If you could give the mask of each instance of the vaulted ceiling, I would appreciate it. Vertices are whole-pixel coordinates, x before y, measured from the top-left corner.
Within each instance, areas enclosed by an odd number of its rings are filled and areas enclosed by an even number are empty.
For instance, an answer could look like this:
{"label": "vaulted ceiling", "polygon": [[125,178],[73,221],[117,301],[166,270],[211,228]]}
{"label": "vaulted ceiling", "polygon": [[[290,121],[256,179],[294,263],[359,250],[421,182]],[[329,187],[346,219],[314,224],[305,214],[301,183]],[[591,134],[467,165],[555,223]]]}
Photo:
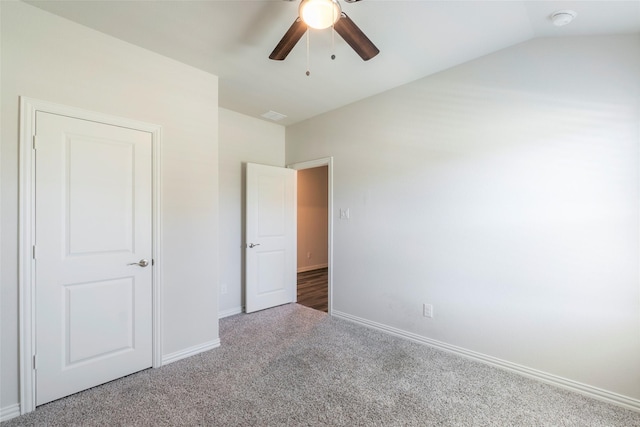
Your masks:
{"label": "vaulted ceiling", "polygon": [[[640,1],[547,1],[497,1],[367,0],[355,3],[340,2],[343,10],[361,28],[382,52],[366,63],[338,36],[333,37],[331,29],[310,31],[308,58],[306,38],[301,39],[285,61],[272,61],[267,57],[297,16],[299,2],[282,0],[145,1],[60,0],[26,2],[81,24],[219,76],[219,106],[258,118],[269,109],[287,115],[279,124],[288,125],[533,38],[630,33],[640,34]],[[570,25],[555,27],[550,20],[552,12],[569,8],[579,14]],[[305,75],[309,63],[310,76]],[[336,60],[329,58],[335,52]]]}

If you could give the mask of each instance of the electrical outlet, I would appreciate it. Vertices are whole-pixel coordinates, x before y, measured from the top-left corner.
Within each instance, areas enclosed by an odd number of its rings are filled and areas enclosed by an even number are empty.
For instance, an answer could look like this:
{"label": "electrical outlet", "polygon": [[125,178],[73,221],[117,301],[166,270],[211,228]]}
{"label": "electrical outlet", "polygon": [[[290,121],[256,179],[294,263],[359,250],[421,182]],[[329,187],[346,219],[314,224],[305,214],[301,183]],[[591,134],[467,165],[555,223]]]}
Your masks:
{"label": "electrical outlet", "polygon": [[227,294],[228,290],[227,284],[226,283],[222,283],[224,284],[221,284],[221,294]]}
{"label": "electrical outlet", "polygon": [[307,259],[310,259],[311,257],[311,252],[307,252]]}
{"label": "electrical outlet", "polygon": [[425,304],[427,303],[423,304],[423,316],[429,318],[433,318],[433,306],[430,304]]}

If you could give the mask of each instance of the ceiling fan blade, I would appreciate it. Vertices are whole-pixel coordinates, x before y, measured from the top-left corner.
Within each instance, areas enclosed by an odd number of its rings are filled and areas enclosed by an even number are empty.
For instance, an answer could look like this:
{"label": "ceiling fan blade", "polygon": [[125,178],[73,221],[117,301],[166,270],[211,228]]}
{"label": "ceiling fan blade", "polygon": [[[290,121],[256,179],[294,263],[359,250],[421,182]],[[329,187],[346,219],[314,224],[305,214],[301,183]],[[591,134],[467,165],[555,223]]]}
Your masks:
{"label": "ceiling fan blade", "polygon": [[284,35],[271,54],[270,53],[269,59],[276,60],[284,60],[296,44],[307,30],[307,25],[298,17]]}
{"label": "ceiling fan blade", "polygon": [[350,18],[343,12],[340,19],[334,24],[334,29],[356,52],[362,59],[366,61],[376,56],[380,51]]}

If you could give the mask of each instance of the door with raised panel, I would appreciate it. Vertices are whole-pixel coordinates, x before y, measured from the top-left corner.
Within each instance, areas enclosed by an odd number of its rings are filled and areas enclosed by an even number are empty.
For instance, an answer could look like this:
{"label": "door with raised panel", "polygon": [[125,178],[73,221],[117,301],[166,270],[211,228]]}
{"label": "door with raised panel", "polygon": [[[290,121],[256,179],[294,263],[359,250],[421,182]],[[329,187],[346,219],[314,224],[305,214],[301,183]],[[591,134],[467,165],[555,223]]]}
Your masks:
{"label": "door with raised panel", "polygon": [[35,184],[35,224],[36,404],[39,405],[152,366],[152,135],[147,132],[38,111],[36,119]]}
{"label": "door with raised panel", "polygon": [[248,313],[296,301],[296,170],[249,163],[246,170],[246,312]]}

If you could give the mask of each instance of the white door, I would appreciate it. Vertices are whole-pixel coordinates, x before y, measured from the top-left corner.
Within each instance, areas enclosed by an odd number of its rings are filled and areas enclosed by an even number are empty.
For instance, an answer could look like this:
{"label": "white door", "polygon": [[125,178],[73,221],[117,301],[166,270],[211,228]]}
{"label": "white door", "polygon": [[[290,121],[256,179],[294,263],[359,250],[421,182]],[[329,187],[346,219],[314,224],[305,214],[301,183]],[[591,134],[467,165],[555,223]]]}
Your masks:
{"label": "white door", "polygon": [[38,111],[36,118],[35,215],[36,405],[42,404],[152,366],[152,135],[146,132]]}
{"label": "white door", "polygon": [[248,313],[296,301],[296,170],[248,163],[246,170],[246,311]]}

